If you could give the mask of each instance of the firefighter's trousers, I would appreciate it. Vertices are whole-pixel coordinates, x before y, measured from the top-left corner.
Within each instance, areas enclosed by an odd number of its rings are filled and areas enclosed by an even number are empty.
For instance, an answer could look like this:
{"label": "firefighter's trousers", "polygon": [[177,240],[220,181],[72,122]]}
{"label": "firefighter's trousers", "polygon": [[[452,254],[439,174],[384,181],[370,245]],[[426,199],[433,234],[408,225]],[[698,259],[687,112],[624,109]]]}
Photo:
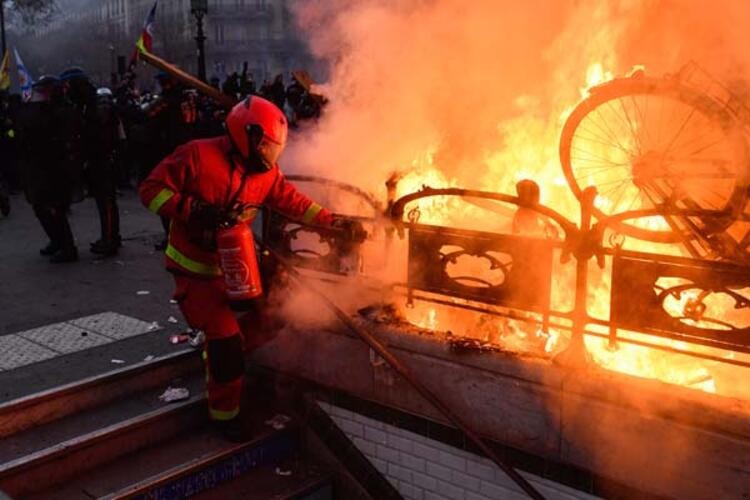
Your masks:
{"label": "firefighter's trousers", "polygon": [[175,273],[176,288],[174,297],[190,327],[205,332],[206,338],[203,354],[210,419],[217,420],[228,420],[238,416],[244,381],[244,357],[253,349],[261,345],[271,338],[274,330],[279,327],[278,320],[271,315],[266,307],[260,301],[250,310],[239,316],[232,310],[226,296],[223,278],[198,278]]}

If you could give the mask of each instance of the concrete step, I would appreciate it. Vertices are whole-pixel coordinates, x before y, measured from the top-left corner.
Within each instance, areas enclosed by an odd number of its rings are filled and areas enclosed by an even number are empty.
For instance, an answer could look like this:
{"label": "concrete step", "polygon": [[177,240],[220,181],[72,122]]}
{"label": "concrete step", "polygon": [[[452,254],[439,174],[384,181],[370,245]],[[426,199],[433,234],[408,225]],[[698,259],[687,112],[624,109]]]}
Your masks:
{"label": "concrete step", "polygon": [[[116,419],[116,405],[108,405],[105,412],[116,421],[100,427],[101,410],[97,411],[97,418],[88,419],[89,414],[78,414],[46,425],[40,432],[55,442],[38,450],[34,441],[35,429],[30,429],[20,435],[4,439],[4,443],[12,439],[14,444],[4,463],[0,464],[0,489],[13,497],[25,496],[67,481],[122,456],[194,428],[206,420],[205,400],[201,394],[179,403],[163,406],[157,409],[148,409],[143,413],[121,420]],[[79,423],[83,426],[80,430],[76,428]],[[125,401],[124,407],[133,401]]]}
{"label": "concrete step", "polygon": [[210,491],[204,492],[194,497],[196,500],[233,499],[259,500],[272,499],[284,500],[288,499],[303,500],[330,500],[334,498],[334,490],[332,477],[327,471],[316,464],[297,458],[282,461],[279,465],[264,466]]}
{"label": "concrete step", "polygon": [[[0,449],[0,490],[15,498],[47,498],[64,499],[169,497],[176,498],[202,493],[205,498],[331,498],[332,484],[329,475],[299,457],[299,429],[295,422],[288,422],[284,428],[276,429],[266,423],[275,413],[273,403],[262,396],[246,405],[255,410],[248,417],[254,439],[242,444],[230,443],[207,422],[202,372],[194,362],[178,356],[168,362],[122,370],[5,404],[0,409],[0,430],[4,435]],[[169,404],[159,401],[158,396],[170,384],[189,388],[192,395],[188,400]],[[227,496],[213,496],[211,490],[223,487]],[[276,473],[277,466],[282,471],[293,471],[290,475]],[[178,382],[168,377],[180,376]]]}
{"label": "concrete step", "polygon": [[174,379],[202,372],[200,357],[197,352],[192,350],[186,350],[143,362],[42,391],[0,404],[0,439],[19,433],[32,427],[37,428],[46,423],[74,414],[89,410],[152,388],[157,391]]}
{"label": "concrete step", "polygon": [[31,427],[3,438],[0,448],[0,485],[3,481],[3,471],[9,471],[16,464],[27,462],[38,463],[41,458],[55,450],[58,455],[62,456],[74,453],[78,447],[89,445],[91,440],[96,433],[103,433],[102,440],[108,436],[109,431],[123,432],[150,415],[155,417],[151,420],[173,419],[180,413],[198,413],[196,421],[206,414],[186,409],[202,407],[204,381],[200,372],[183,377],[173,384],[188,388],[192,397],[187,403],[169,404],[159,400],[159,396],[171,382],[165,381],[160,386],[121,396],[117,399]]}
{"label": "concrete step", "polygon": [[200,427],[122,457],[71,479],[63,486],[40,492],[28,498],[38,499],[53,498],[63,500],[101,498],[114,499],[137,498],[182,498],[204,493],[210,498],[223,498],[211,495],[213,489],[248,474],[253,474],[256,469],[263,467],[275,469],[279,462],[295,454],[298,447],[298,434],[295,425],[279,431],[259,424],[254,439],[242,444],[230,443],[209,426]]}

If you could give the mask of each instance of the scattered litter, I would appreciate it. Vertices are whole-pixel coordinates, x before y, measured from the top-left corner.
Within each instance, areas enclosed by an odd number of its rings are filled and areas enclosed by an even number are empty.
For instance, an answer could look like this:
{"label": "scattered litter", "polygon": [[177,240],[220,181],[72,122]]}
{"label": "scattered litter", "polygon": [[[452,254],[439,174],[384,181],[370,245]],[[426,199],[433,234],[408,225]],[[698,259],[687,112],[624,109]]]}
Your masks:
{"label": "scattered litter", "polygon": [[118,359],[111,359],[111,363],[118,364],[124,364],[125,362],[124,360]]}
{"label": "scattered litter", "polygon": [[171,299],[170,298],[169,303],[174,305],[178,304],[178,301],[174,299]]}
{"label": "scattered litter", "polygon": [[189,341],[189,343],[192,347],[197,348],[201,347],[204,344],[205,340],[205,333],[202,331],[198,331],[193,335],[192,335]]}
{"label": "scattered litter", "polygon": [[178,344],[183,343],[190,340],[190,336],[186,334],[174,334],[176,335],[171,335],[169,338],[169,342],[172,344]]}
{"label": "scattered litter", "polygon": [[276,475],[283,476],[290,476],[292,475],[292,471],[289,469],[281,469],[280,467],[276,467],[275,470]]}
{"label": "scattered litter", "polygon": [[159,396],[159,400],[167,403],[172,402],[184,400],[190,398],[190,393],[188,389],[183,387],[174,387],[174,388],[170,386]]}
{"label": "scattered litter", "polygon": [[178,323],[178,319],[173,316],[169,316],[167,320],[168,322],[173,324]]}
{"label": "scattered litter", "polygon": [[149,331],[160,329],[160,326],[158,322],[154,321],[155,322],[151,322],[148,328]]}
{"label": "scattered litter", "polygon": [[117,260],[116,259],[115,264],[122,266],[125,266],[125,262],[121,260]]}
{"label": "scattered litter", "polygon": [[277,414],[272,418],[266,421],[265,420],[265,424],[271,426],[276,430],[281,430],[285,428],[287,423],[292,419],[284,414]]}
{"label": "scattered litter", "polygon": [[150,293],[150,291],[146,290],[140,290],[135,293],[138,295],[149,295]]}
{"label": "scattered litter", "polygon": [[149,355],[145,357],[143,361],[144,361],[148,362],[153,360],[154,358],[155,360],[155,356],[151,355]]}
{"label": "scattered litter", "polygon": [[82,337],[86,337],[88,334],[88,332],[84,330],[85,331],[81,331],[81,335]]}

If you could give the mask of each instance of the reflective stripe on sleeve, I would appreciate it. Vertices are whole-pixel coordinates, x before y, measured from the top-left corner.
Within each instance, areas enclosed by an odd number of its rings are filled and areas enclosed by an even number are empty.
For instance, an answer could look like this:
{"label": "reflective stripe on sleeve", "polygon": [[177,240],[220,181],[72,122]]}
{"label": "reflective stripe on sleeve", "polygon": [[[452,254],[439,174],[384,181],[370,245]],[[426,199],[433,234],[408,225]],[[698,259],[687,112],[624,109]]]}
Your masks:
{"label": "reflective stripe on sleeve", "polygon": [[189,258],[180,252],[173,246],[169,244],[166,249],[165,254],[182,267],[194,273],[203,275],[216,276],[222,275],[219,266],[199,262]]}
{"label": "reflective stripe on sleeve", "polygon": [[159,209],[170,199],[174,196],[174,192],[170,190],[165,188],[160,191],[151,201],[149,204],[148,209],[154,213],[158,214]]}
{"label": "reflective stripe on sleeve", "polygon": [[231,410],[220,410],[209,408],[209,412],[211,419],[216,420],[223,421],[230,420],[236,417],[239,413],[239,406],[235,409]]}
{"label": "reflective stripe on sleeve", "polygon": [[312,223],[315,218],[320,212],[323,208],[318,204],[313,201],[310,206],[305,212],[302,218],[302,222],[306,224]]}

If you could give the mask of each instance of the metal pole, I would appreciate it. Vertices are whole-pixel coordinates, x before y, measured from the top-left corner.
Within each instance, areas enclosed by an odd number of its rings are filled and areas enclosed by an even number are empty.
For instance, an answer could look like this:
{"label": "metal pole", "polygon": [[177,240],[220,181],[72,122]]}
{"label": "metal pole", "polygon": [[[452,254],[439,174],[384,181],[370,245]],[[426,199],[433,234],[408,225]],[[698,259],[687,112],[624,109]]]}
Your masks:
{"label": "metal pole", "polygon": [[[575,368],[584,366],[591,360],[585,345],[584,332],[589,317],[587,310],[588,276],[588,267],[591,255],[585,250],[580,248],[573,254],[576,260],[575,299],[574,304],[572,329],[570,342],[566,349],[555,357],[555,361],[562,365]],[[590,186],[584,190],[581,202],[581,219],[578,238],[586,238],[591,236],[591,221],[594,202],[597,195],[596,188]],[[579,245],[586,245],[584,241],[579,241]]]}
{"label": "metal pole", "polygon": [[204,43],[206,39],[203,29],[203,13],[199,11],[194,12],[197,22],[197,35],[195,39],[197,43],[198,57],[198,75],[201,81],[206,82],[206,80],[205,44]]}
{"label": "metal pole", "polygon": [[4,5],[4,0],[0,0],[0,29],[1,35],[2,51],[3,56],[6,50],[6,39],[5,28]]}
{"label": "metal pole", "polygon": [[232,108],[236,103],[233,99],[211,86],[200,80],[153,54],[148,52],[140,52],[139,59],[149,64],[168,73],[186,85],[192,87],[216,100],[226,109]]}

